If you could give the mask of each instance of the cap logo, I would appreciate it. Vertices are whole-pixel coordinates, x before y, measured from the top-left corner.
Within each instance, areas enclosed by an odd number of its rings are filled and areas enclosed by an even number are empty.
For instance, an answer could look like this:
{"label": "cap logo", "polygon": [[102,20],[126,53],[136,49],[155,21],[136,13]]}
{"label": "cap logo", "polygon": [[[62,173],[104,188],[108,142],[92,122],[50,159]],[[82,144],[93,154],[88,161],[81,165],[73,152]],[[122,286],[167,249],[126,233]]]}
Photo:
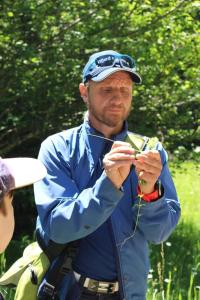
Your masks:
{"label": "cap logo", "polygon": [[136,72],[136,66],[135,62],[132,57],[122,54],[115,52],[111,54],[107,53],[104,53],[107,51],[103,51],[98,54],[91,56],[90,60],[89,61],[86,65],[83,72],[83,81],[85,82],[91,79],[98,81],[105,79],[104,75],[106,71],[106,76],[108,76],[114,72],[116,72],[115,68],[119,68],[132,74],[132,78],[136,83],[140,83],[141,82],[141,78],[140,77]]}

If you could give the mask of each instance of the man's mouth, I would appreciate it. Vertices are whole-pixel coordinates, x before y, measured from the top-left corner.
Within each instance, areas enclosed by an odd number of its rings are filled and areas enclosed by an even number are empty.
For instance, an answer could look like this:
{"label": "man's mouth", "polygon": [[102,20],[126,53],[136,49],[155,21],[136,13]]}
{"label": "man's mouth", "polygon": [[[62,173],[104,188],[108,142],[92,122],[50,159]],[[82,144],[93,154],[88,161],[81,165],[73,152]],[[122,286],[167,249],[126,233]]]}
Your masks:
{"label": "man's mouth", "polygon": [[106,109],[110,112],[113,112],[118,113],[123,111],[123,108],[115,107],[110,107]]}

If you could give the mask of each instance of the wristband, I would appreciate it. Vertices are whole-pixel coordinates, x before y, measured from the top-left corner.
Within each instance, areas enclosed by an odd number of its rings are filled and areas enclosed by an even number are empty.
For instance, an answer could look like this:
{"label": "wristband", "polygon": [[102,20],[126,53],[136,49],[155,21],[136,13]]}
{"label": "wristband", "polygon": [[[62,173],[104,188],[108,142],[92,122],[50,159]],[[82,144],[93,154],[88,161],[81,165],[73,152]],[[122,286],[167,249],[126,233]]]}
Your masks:
{"label": "wristband", "polygon": [[160,190],[160,188],[158,188],[158,184],[155,185],[155,190],[152,192],[148,194],[143,194],[139,185],[138,186],[137,190],[138,194],[144,201],[149,202],[157,200],[161,195]]}

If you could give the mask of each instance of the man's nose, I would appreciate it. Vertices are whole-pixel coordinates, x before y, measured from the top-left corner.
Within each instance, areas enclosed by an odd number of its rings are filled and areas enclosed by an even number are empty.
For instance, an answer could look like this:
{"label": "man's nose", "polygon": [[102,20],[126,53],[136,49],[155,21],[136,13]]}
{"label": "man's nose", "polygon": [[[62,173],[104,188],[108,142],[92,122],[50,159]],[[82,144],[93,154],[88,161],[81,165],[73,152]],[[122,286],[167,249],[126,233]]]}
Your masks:
{"label": "man's nose", "polygon": [[123,99],[122,95],[120,91],[121,90],[115,90],[112,96],[111,101],[112,101],[116,103],[121,103]]}

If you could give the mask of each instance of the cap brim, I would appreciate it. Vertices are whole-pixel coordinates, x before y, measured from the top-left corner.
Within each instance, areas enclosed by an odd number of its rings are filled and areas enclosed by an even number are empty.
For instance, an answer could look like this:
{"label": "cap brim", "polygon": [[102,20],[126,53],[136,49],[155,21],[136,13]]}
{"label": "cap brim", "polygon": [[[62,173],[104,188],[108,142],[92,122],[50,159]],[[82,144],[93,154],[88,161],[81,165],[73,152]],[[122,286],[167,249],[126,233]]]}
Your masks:
{"label": "cap brim", "polygon": [[46,176],[47,172],[47,171],[44,165],[37,159],[32,158],[28,158],[22,157],[24,158],[11,158],[3,159],[3,161],[9,170],[10,173],[14,179],[14,185],[13,189],[15,189],[30,185],[40,180]]}
{"label": "cap brim", "polygon": [[110,68],[103,71],[96,76],[91,78],[92,81],[99,82],[105,79],[112,74],[119,71],[124,71],[130,73],[131,76],[133,81],[138,84],[141,84],[142,80],[139,74],[131,69],[129,68],[121,68],[113,67],[115,68]]}

